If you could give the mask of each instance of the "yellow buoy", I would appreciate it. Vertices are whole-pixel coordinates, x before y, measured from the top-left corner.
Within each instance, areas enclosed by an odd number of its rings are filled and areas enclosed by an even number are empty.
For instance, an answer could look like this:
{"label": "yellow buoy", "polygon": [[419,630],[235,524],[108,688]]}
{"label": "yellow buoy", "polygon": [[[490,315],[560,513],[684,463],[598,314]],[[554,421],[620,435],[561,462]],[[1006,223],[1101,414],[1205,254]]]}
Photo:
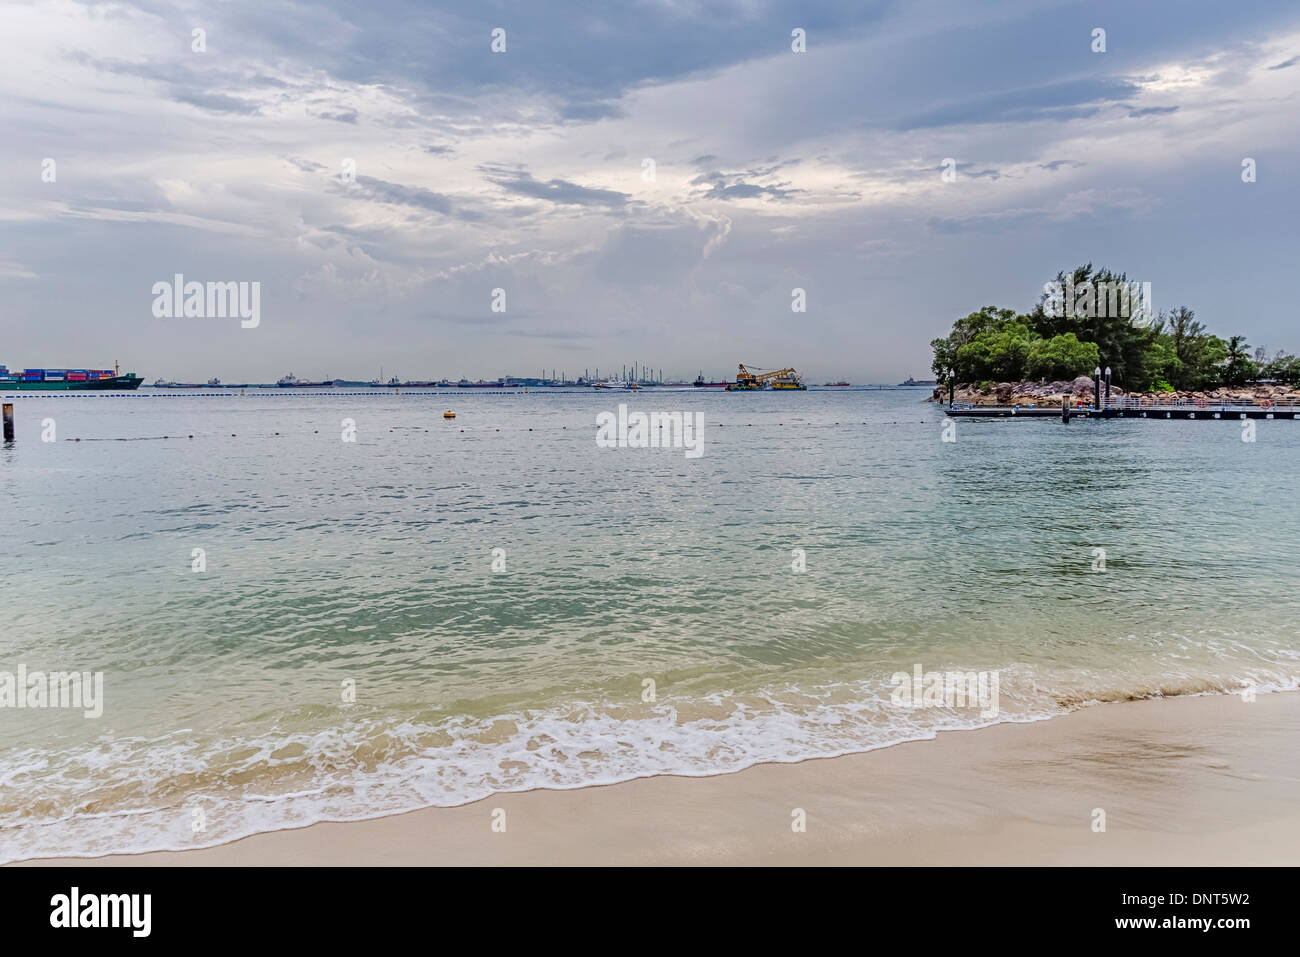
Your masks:
{"label": "yellow buoy", "polygon": [[453,419],[457,416],[454,412],[449,410],[443,413],[444,419]]}

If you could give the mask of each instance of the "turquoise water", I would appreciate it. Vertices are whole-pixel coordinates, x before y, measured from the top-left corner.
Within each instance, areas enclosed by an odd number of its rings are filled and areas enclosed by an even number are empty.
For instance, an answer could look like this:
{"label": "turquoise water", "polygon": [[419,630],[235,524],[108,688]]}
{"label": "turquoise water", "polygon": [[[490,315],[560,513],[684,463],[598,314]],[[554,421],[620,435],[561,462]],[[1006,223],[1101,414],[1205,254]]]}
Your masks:
{"label": "turquoise water", "polygon": [[[1295,630],[1300,422],[1260,421],[1252,444],[1236,422],[957,421],[955,442],[941,442],[943,412],[911,390],[760,394],[295,395],[17,398],[18,443],[0,450],[4,608],[0,668],[103,672],[103,717],[68,709],[0,709],[0,859],[209,845],[263,830],[474,800],[499,790],[582,786],[660,773],[707,775],[772,761],[865,750],[954,728],[1047,718],[1088,703],[1151,695],[1296,687],[1300,652]],[[705,454],[692,460],[679,449],[597,449],[594,417],[622,402],[638,410],[702,412]],[[998,673],[1000,714],[959,707],[908,709],[891,701],[890,675],[916,667]],[[57,442],[40,442],[43,418],[54,418]],[[340,441],[343,418],[356,421],[356,442]],[[207,570],[192,571],[194,549],[203,549]]]}

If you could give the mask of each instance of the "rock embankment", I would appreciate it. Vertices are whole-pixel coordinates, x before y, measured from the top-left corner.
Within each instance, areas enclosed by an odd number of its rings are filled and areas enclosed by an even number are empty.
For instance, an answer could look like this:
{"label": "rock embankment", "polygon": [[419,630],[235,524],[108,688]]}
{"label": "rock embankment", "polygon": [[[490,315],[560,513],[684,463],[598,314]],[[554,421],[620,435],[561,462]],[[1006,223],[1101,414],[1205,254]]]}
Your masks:
{"label": "rock embankment", "polygon": [[[1060,406],[1063,402],[1091,404],[1094,394],[1094,380],[1088,376],[1080,376],[1072,381],[1038,382],[1009,382],[993,384],[984,390],[972,385],[958,385],[954,392],[954,401],[959,404],[1014,406]],[[1300,390],[1287,385],[1259,385],[1218,389],[1201,392],[1193,391],[1130,393],[1112,385],[1110,392],[1112,402],[1125,397],[1138,398],[1145,396],[1154,404],[1178,399],[1187,400],[1205,399],[1210,403],[1256,403],[1267,398],[1275,403],[1300,403]],[[937,387],[928,401],[946,403],[948,398],[947,387]]]}

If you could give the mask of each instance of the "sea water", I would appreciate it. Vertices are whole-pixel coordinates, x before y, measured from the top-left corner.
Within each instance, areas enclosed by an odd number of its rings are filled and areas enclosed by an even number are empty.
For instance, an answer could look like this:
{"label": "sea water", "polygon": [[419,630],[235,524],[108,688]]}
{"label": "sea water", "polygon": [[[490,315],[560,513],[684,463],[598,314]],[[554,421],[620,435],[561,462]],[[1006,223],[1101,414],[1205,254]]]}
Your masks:
{"label": "sea water", "polygon": [[[766,762],[857,752],[995,722],[1045,719],[1098,701],[1205,692],[1248,695],[1297,686],[1300,421],[1260,421],[1252,443],[1238,421],[957,420],[949,429],[924,390],[758,393],[684,391],[407,394],[207,392],[16,397],[18,441],[0,449],[0,673],[63,671],[102,676],[102,715],[68,707],[0,707],[0,860],[206,846],[256,832],[469,801],[505,790],[578,787],[658,774],[711,775]],[[701,426],[702,454],[690,458],[679,448],[599,447],[596,421],[623,403],[633,411],[692,414]],[[899,705],[892,677],[917,670],[995,676],[997,713],[940,698],[920,707]]]}

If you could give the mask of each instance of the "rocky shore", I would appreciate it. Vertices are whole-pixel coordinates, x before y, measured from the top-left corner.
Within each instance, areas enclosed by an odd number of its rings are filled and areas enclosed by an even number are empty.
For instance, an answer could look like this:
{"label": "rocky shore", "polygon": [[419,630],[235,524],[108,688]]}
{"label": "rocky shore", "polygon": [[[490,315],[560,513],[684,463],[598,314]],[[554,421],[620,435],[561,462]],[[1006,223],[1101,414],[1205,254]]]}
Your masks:
{"label": "rocky shore", "polygon": [[[958,385],[954,391],[954,401],[959,404],[1012,406],[1017,405],[1059,407],[1063,402],[1091,404],[1094,394],[1094,380],[1088,376],[1080,376],[1072,381],[1036,382],[1008,382],[993,384],[984,389],[968,384]],[[1207,402],[1256,403],[1266,399],[1276,403],[1300,403],[1300,389],[1286,385],[1255,385],[1198,392],[1192,391],[1130,393],[1112,385],[1110,392],[1112,401],[1128,397],[1135,398],[1146,397],[1154,404],[1178,399],[1195,401],[1204,398]],[[927,401],[948,403],[948,389],[940,385]]]}

